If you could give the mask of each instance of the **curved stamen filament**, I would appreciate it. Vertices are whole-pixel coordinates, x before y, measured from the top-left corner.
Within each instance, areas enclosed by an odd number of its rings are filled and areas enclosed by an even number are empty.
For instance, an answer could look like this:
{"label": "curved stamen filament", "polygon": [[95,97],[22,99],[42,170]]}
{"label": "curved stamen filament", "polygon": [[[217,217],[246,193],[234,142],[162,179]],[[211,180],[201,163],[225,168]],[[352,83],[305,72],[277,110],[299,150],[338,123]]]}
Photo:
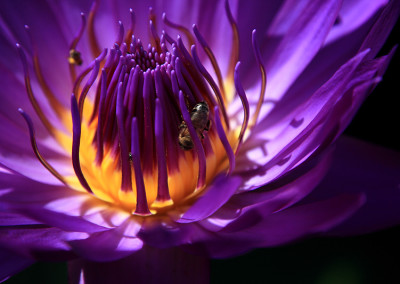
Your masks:
{"label": "curved stamen filament", "polygon": [[129,42],[131,40],[134,30],[135,30],[136,20],[135,14],[131,8],[130,7],[129,13],[130,11],[130,25],[125,38],[125,42]]}
{"label": "curved stamen filament", "polygon": [[250,123],[249,124],[249,128],[252,128],[256,123],[262,106],[264,101],[265,94],[267,81],[265,68],[263,64],[261,55],[256,39],[256,30],[253,30],[252,35],[252,41],[253,51],[258,64],[260,69],[261,77],[261,85],[260,94],[256,109]]}
{"label": "curved stamen filament", "polygon": [[199,166],[198,180],[197,184],[197,188],[201,188],[205,185],[206,173],[206,162],[205,153],[202,144],[192,123],[189,111],[187,109],[184,96],[182,91],[179,91],[179,104],[182,115],[185,122],[188,128],[191,138],[193,141],[195,149],[197,153],[198,160]]}
{"label": "curved stamen filament", "polygon": [[16,44],[17,49],[20,55],[21,60],[23,65],[25,85],[29,99],[38,116],[45,127],[49,132],[50,134],[54,136],[56,132],[56,130],[53,125],[52,125],[44,114],[37,101],[33,93],[30,81],[30,78],[25,53],[24,53],[20,44]]}
{"label": "curved stamen filament", "polygon": [[163,13],[162,15],[162,19],[164,23],[168,26],[177,30],[183,33],[187,38],[189,45],[190,46],[191,46],[196,43],[195,42],[194,38],[189,29],[181,25],[176,24],[167,19],[166,13]]}
{"label": "curved stamen filament", "polygon": [[239,59],[239,45],[240,45],[238,28],[235,20],[231,12],[229,2],[228,0],[225,0],[225,8],[228,19],[231,25],[232,31],[233,32],[232,45],[230,60],[230,63],[228,69],[228,79],[232,80],[232,78],[234,74],[235,66]]}
{"label": "curved stamen filament", "polygon": [[81,121],[79,113],[78,105],[74,93],[71,96],[71,113],[73,125],[73,131],[72,154],[72,162],[75,173],[82,186],[90,193],[93,193],[83,174],[80,163],[79,152],[80,147],[81,129]]}
{"label": "curved stamen filament", "polygon": [[248,125],[249,117],[249,106],[246,95],[242,86],[240,82],[239,73],[240,62],[239,61],[236,65],[234,75],[234,79],[235,87],[240,98],[243,106],[244,117],[242,125],[238,139],[236,148],[235,152],[235,156],[238,152],[240,147],[246,130]]}
{"label": "curved stamen filament", "polygon": [[100,166],[104,156],[103,139],[103,130],[105,114],[105,103],[107,87],[107,75],[105,70],[103,68],[101,76],[101,85],[98,114],[98,122],[96,135],[97,149],[96,156],[95,160],[97,165]]}
{"label": "curved stamen filament", "polygon": [[215,122],[217,130],[218,135],[222,144],[224,147],[228,157],[229,161],[229,169],[227,174],[230,175],[233,171],[235,167],[235,155],[232,149],[226,136],[225,131],[222,125],[220,118],[219,110],[217,106],[214,107],[215,117]]}
{"label": "curved stamen filament", "polygon": [[91,75],[85,85],[79,97],[79,105],[78,103],[79,109],[80,117],[83,117],[83,112],[84,102],[87,94],[91,86],[92,86],[98,75],[99,70],[100,66],[100,63],[98,59],[95,59],[95,65],[92,71]]}
{"label": "curved stamen filament", "polygon": [[25,120],[29,129],[31,145],[34,152],[39,161],[40,161],[45,168],[59,180],[66,185],[68,185],[67,184],[62,175],[55,170],[42,156],[39,151],[37,145],[35,137],[35,132],[31,118],[20,108],[18,110]]}
{"label": "curved stamen filament", "polygon": [[100,48],[94,28],[94,22],[95,16],[97,12],[99,4],[99,0],[94,0],[89,13],[88,20],[88,32],[90,49],[93,56],[93,57],[97,57],[100,53],[101,52]]}
{"label": "curved stamen filament", "polygon": [[61,104],[56,98],[54,94],[51,90],[48,84],[44,78],[44,77],[39,61],[37,47],[34,41],[30,32],[29,26],[25,25],[25,29],[28,35],[33,51],[33,64],[34,70],[38,80],[40,86],[47,99],[48,99],[51,106],[59,117],[62,115],[64,107]]}
{"label": "curved stamen filament", "polygon": [[195,46],[192,46],[192,53],[195,63],[197,67],[210,85],[217,97],[218,102],[221,108],[224,119],[225,124],[228,130],[229,130],[230,126],[229,123],[229,119],[227,115],[224,102],[219,89],[216,85],[212,77],[201,63],[200,59],[198,57]]}
{"label": "curved stamen filament", "polygon": [[82,60],[80,58],[80,53],[77,53],[78,57],[77,61],[76,58],[71,58],[71,53],[73,54],[78,51],[76,51],[76,47],[82,36],[86,26],[86,17],[84,13],[81,13],[81,24],[80,28],[78,32],[71,43],[69,47],[70,56],[69,59],[70,61],[69,68],[72,82],[75,82],[76,78],[76,64],[80,65],[82,64]]}
{"label": "curved stamen filament", "polygon": [[193,31],[196,37],[203,49],[207,55],[213,67],[215,74],[217,77],[219,87],[221,91],[222,97],[224,102],[226,102],[226,95],[221,71],[215,56],[205,40],[201,34],[198,30],[196,25],[193,25]]}

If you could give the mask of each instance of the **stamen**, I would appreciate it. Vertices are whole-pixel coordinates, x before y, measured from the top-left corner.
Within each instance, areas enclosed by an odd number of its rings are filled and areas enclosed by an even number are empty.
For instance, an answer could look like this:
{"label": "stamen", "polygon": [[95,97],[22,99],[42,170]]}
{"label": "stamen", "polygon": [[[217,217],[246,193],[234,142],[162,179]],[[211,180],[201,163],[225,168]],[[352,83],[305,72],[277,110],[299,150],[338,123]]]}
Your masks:
{"label": "stamen", "polygon": [[170,45],[171,45],[176,42],[172,39],[172,37],[167,34],[166,31],[165,32],[163,29],[162,34],[166,40],[167,40]]}
{"label": "stamen", "polygon": [[192,46],[192,53],[195,63],[195,64],[210,85],[217,97],[218,103],[221,108],[224,119],[225,124],[228,130],[229,130],[230,126],[229,123],[229,119],[227,115],[224,102],[219,89],[215,83],[213,79],[204,66],[202,65],[197,53],[195,46]]}
{"label": "stamen", "polygon": [[189,103],[190,106],[194,106],[196,104],[196,100],[193,95],[189,87],[184,79],[181,71],[182,69],[181,61],[179,57],[177,57],[175,61],[175,67],[176,75],[180,89],[184,92],[186,98],[188,99]]}
{"label": "stamen", "polygon": [[123,42],[124,31],[124,27],[122,23],[122,21],[118,21],[119,29],[117,38],[115,42],[120,46]]}
{"label": "stamen", "polygon": [[69,47],[69,50],[76,49],[76,47],[82,36],[86,26],[86,17],[84,13],[81,13],[81,24],[78,32],[71,43]]}
{"label": "stamen", "polygon": [[157,52],[161,53],[161,48],[160,39],[158,35],[155,27],[152,20],[150,20],[149,23],[151,34],[155,44],[154,44],[157,50]]}
{"label": "stamen", "polygon": [[76,65],[82,65],[83,61],[82,61],[80,52],[77,51],[76,48],[77,45],[82,36],[85,29],[86,23],[86,17],[84,13],[81,13],[81,25],[79,30],[77,34],[74,38],[70,45],[69,50],[69,55],[68,60],[70,64],[69,63],[69,68],[72,82],[75,82],[76,78]]}
{"label": "stamen", "polygon": [[118,86],[117,99],[116,113],[117,119],[117,124],[119,137],[120,153],[122,170],[122,175],[121,190],[125,192],[132,191],[131,168],[129,162],[129,149],[126,135],[124,125],[124,120],[123,97],[123,92],[122,87],[123,83],[121,81]]}
{"label": "stamen", "polygon": [[82,186],[90,193],[93,193],[85,178],[82,171],[80,163],[79,152],[80,147],[81,129],[81,121],[77,101],[73,93],[71,96],[71,112],[73,127],[73,131],[72,154],[72,162],[75,173]]}
{"label": "stamen", "polygon": [[32,47],[33,53],[33,64],[34,70],[38,80],[40,86],[42,90],[49,102],[51,106],[59,117],[62,115],[64,107],[61,104],[56,98],[56,97],[52,91],[51,91],[49,86],[45,79],[41,68],[39,62],[37,47],[31,35],[29,26],[25,25],[25,29],[27,33]]}
{"label": "stamen", "polygon": [[129,42],[131,40],[134,30],[135,30],[136,20],[135,14],[131,8],[129,9],[130,13],[130,25],[129,29],[125,38],[125,42]]}
{"label": "stamen", "polygon": [[249,106],[247,98],[243,88],[241,84],[239,76],[239,71],[240,63],[239,61],[236,65],[234,75],[234,79],[235,87],[240,98],[243,106],[244,117],[242,125],[238,139],[235,152],[235,156],[237,154],[241,145],[245,132],[246,131],[249,119]]}
{"label": "stamen", "polygon": [[[217,77],[219,88],[221,91],[223,102],[226,102],[226,96],[224,87],[223,80],[220,68],[216,59],[215,56],[205,40],[198,30],[196,25],[193,25],[193,30],[196,37],[203,49],[207,55],[213,67],[215,74]],[[221,107],[222,106],[224,105],[220,103]]]}
{"label": "stamen", "polygon": [[162,19],[165,24],[170,27],[176,29],[184,34],[187,38],[190,47],[191,46],[196,43],[195,42],[194,38],[189,29],[181,25],[173,23],[174,22],[169,21],[165,13],[162,14]]}
{"label": "stamen", "polygon": [[104,59],[107,54],[108,49],[107,48],[103,50],[103,51],[97,58],[88,65],[78,77],[74,84],[73,88],[73,92],[77,99],[78,97],[78,92],[81,83],[88,73],[94,68],[96,64],[96,60],[98,60],[100,62]]}
{"label": "stamen", "polygon": [[229,161],[229,169],[227,174],[230,175],[233,171],[235,167],[235,155],[232,149],[226,136],[225,131],[222,125],[220,118],[219,110],[217,106],[214,107],[215,117],[215,121],[218,135],[222,144],[223,145],[228,157]]}
{"label": "stamen", "polygon": [[36,113],[45,127],[49,132],[52,136],[53,135],[55,134],[56,130],[53,125],[52,125],[44,114],[37,101],[33,93],[30,81],[30,79],[27,62],[25,54],[23,51],[21,46],[17,42],[16,46],[18,51],[19,52],[23,67],[24,71],[25,86],[26,88],[29,99]]}
{"label": "stamen", "polygon": [[88,20],[88,32],[90,49],[93,56],[93,57],[97,57],[100,52],[100,48],[94,29],[94,22],[95,16],[97,12],[99,4],[99,0],[94,0],[89,13]]}
{"label": "stamen", "polygon": [[201,188],[205,185],[206,175],[206,162],[205,153],[202,144],[192,123],[190,114],[186,106],[185,102],[185,98],[182,91],[179,91],[179,104],[182,115],[188,129],[193,142],[194,142],[194,147],[196,151],[198,159],[199,167],[198,180],[197,184],[197,188]]}
{"label": "stamen", "polygon": [[43,157],[40,153],[38,149],[35,137],[35,132],[33,124],[31,119],[20,107],[18,110],[25,120],[29,129],[30,136],[30,140],[33,151],[38,159],[41,163],[50,173],[64,184],[67,185],[66,181],[64,179],[61,174],[56,171]]}
{"label": "stamen", "polygon": [[230,60],[230,62],[228,70],[228,80],[230,77],[230,81],[234,76],[235,66],[239,59],[239,43],[240,45],[238,29],[236,22],[231,12],[229,2],[228,0],[225,0],[225,8],[228,19],[231,25],[232,31],[233,32],[232,45]]}
{"label": "stamen", "polygon": [[143,171],[147,174],[151,173],[153,170],[154,148],[153,133],[152,100],[153,98],[152,93],[152,76],[150,70],[149,70],[144,73],[143,97],[144,117],[144,155],[146,158],[143,163]]}
{"label": "stamen", "polygon": [[136,117],[132,118],[131,131],[131,155],[132,163],[134,168],[135,176],[136,187],[137,197],[137,203],[136,205],[135,214],[143,216],[152,215],[148,207],[146,194],[144,182],[143,175],[141,167],[140,148],[139,143],[139,135],[137,121]]}
{"label": "stamen", "polygon": [[155,118],[155,130],[156,150],[158,169],[158,188],[156,201],[166,201],[171,199],[169,194],[167,165],[166,163],[164,139],[164,133],[163,118],[164,118],[161,106],[159,99],[156,99]]}
{"label": "stamen", "polygon": [[104,154],[103,143],[103,128],[105,116],[105,102],[107,86],[107,75],[105,70],[103,68],[101,76],[101,84],[100,99],[99,103],[98,120],[97,130],[96,134],[97,142],[97,147],[96,158],[95,160],[97,165],[100,166],[102,162]]}
{"label": "stamen", "polygon": [[266,86],[267,81],[265,68],[263,64],[261,54],[257,43],[256,36],[256,30],[253,30],[252,35],[252,42],[254,54],[255,56],[260,69],[261,75],[262,84],[261,85],[260,94],[256,109],[254,115],[253,115],[250,123],[249,124],[249,128],[252,128],[256,123],[262,106],[264,101]]}
{"label": "stamen", "polygon": [[91,86],[92,86],[98,75],[99,70],[100,66],[100,63],[98,59],[95,59],[95,65],[92,71],[91,75],[85,85],[79,97],[79,109],[80,117],[82,117],[83,113],[84,101],[89,90]]}
{"label": "stamen", "polygon": [[[159,98],[163,112],[163,115],[168,123],[165,124],[165,128],[166,139],[165,137],[167,151],[168,167],[169,173],[174,173],[179,171],[179,167],[177,162],[178,156],[178,151],[176,146],[176,138],[178,134],[175,125],[179,125],[179,121],[176,121],[176,116],[173,114],[177,111],[174,107],[175,100],[168,97],[167,91],[164,87],[163,82],[162,75],[166,75],[165,73],[165,69],[161,68],[157,67],[154,74],[155,80],[155,86],[157,97]],[[169,84],[172,83],[168,80]]]}

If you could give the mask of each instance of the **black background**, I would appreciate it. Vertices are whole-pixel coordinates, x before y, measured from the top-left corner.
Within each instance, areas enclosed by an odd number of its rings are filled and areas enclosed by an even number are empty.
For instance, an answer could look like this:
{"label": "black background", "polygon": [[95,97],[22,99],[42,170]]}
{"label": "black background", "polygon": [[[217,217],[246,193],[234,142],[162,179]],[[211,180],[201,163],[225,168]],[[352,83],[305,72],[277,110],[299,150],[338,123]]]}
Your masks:
{"label": "black background", "polygon": [[[259,249],[239,257],[223,260],[213,260],[211,264],[211,283],[296,283],[329,284],[400,283],[400,226],[363,236],[343,238],[315,238],[277,248]],[[345,134],[400,151],[399,120],[400,75],[400,57],[398,51],[395,55],[382,81],[363,105],[347,130]],[[65,263],[37,263],[4,283],[10,284],[15,283],[67,283],[67,272]],[[398,23],[382,51],[385,55],[399,40],[394,34],[400,34]]]}

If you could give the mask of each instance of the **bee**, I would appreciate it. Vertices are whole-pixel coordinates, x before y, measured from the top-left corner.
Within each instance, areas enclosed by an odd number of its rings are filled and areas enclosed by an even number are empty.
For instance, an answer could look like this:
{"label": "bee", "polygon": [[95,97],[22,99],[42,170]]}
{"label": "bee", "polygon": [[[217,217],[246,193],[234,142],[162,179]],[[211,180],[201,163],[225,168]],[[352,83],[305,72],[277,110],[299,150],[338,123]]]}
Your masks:
{"label": "bee", "polygon": [[72,49],[69,51],[69,55],[68,60],[70,64],[75,65],[82,65],[83,61],[81,57],[81,53],[74,49]]}
{"label": "bee", "polygon": [[[203,101],[195,105],[190,113],[191,121],[196,131],[196,132],[200,139],[204,139],[203,131],[208,131],[210,127],[209,112],[209,108],[206,102]],[[188,128],[185,122],[183,120],[179,127],[179,137],[178,139],[180,147],[184,150],[189,150],[193,148],[194,144],[189,132]]]}

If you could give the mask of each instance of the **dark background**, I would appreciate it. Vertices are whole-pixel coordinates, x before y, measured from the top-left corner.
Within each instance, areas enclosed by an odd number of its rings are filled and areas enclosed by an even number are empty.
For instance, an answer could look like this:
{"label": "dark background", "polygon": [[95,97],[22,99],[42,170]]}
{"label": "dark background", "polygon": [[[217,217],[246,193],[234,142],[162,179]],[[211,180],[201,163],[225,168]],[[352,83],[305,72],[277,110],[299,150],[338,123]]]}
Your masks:
{"label": "dark background", "polygon": [[[277,248],[259,249],[239,257],[223,260],[213,260],[211,264],[211,283],[259,283],[278,284],[285,283],[338,284],[400,283],[400,227],[396,227],[363,236],[344,238],[316,238]],[[398,51],[395,55],[382,81],[365,102],[351,124],[345,132],[345,134],[400,151],[399,123],[400,69],[400,56]],[[67,268],[65,263],[37,263],[4,283],[10,284],[21,283],[67,283]],[[383,49],[381,54],[387,54],[392,47],[400,41],[394,34],[400,34],[398,23]]]}

